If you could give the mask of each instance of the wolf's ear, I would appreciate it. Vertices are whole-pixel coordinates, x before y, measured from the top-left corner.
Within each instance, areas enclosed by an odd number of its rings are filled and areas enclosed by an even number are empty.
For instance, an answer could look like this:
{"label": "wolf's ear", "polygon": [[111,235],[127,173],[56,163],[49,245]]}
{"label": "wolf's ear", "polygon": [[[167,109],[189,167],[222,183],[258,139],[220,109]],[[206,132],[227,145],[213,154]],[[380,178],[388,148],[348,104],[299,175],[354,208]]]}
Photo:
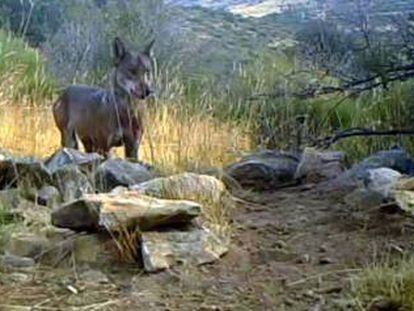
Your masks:
{"label": "wolf's ear", "polygon": [[155,42],[155,39],[153,39],[145,48],[143,52],[143,53],[149,57],[152,57],[153,55],[153,46]]}
{"label": "wolf's ear", "polygon": [[118,65],[125,57],[127,52],[124,44],[120,38],[118,37],[117,36],[114,40],[113,45],[113,50],[115,61],[116,64]]}

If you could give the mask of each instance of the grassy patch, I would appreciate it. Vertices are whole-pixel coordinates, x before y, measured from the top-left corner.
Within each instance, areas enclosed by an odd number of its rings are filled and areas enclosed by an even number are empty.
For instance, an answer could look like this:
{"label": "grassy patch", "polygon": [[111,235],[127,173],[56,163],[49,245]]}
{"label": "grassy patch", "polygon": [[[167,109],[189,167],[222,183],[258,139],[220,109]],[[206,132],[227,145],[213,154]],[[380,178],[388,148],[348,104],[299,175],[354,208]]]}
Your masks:
{"label": "grassy patch", "polygon": [[0,104],[15,102],[22,103],[39,104],[51,99],[55,92],[55,85],[52,79],[47,75],[46,70],[45,62],[40,52],[30,47],[21,39],[12,36],[10,33],[0,30]]}
{"label": "grassy patch", "polygon": [[373,305],[383,305],[394,306],[396,309],[380,309],[383,310],[414,310],[414,258],[407,258],[402,260],[376,264],[366,269],[359,275],[352,280],[352,292],[356,303],[361,310]]}

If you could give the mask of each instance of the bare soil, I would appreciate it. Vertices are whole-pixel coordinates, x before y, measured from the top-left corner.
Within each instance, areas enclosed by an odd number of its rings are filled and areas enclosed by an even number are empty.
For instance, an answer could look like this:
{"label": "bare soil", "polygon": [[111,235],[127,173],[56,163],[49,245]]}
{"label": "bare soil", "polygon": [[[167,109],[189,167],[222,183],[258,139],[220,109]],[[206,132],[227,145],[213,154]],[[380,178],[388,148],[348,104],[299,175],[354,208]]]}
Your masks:
{"label": "bare soil", "polygon": [[34,270],[3,270],[0,274],[0,310],[296,310],[353,310],[349,279],[367,265],[380,259],[384,256],[397,256],[414,251],[412,237],[414,221],[399,215],[384,214],[377,209],[359,210],[321,196],[306,188],[296,188],[270,193],[243,194],[243,198],[251,203],[239,203],[234,213],[234,235],[231,251],[220,261],[214,264],[196,268],[178,267],[170,271],[152,275],[145,274],[133,265],[114,267],[107,267],[104,271],[109,280],[101,282],[97,279],[87,282],[81,278],[82,268],[74,266],[70,269],[52,269],[38,268]]}

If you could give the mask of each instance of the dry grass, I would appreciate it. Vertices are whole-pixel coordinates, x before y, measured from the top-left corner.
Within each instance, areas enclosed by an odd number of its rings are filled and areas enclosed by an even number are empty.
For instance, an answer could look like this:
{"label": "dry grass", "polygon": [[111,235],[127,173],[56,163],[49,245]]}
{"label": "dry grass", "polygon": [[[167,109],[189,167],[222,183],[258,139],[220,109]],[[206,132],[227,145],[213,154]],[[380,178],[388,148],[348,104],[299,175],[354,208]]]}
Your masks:
{"label": "dry grass", "polygon": [[[227,123],[216,121],[211,117],[198,115],[190,116],[183,115],[178,109],[170,106],[160,105],[160,107],[147,112],[145,117],[147,126],[140,154],[142,160],[150,163],[169,173],[193,170],[204,167],[220,167],[234,161],[240,152],[251,149],[251,142],[248,135],[239,128]],[[0,147],[17,155],[44,157],[52,154],[60,146],[60,135],[54,123],[50,107],[21,107],[14,105],[4,105],[0,111]],[[122,156],[124,151],[118,147],[116,154]]]}
{"label": "dry grass", "polygon": [[[378,310],[374,306],[386,305],[390,308],[380,310],[414,310],[414,258],[407,258],[402,260],[381,262],[373,265],[363,270],[363,272],[356,277],[352,279],[352,290],[356,304],[360,310]],[[391,309],[392,305],[395,309]]]}

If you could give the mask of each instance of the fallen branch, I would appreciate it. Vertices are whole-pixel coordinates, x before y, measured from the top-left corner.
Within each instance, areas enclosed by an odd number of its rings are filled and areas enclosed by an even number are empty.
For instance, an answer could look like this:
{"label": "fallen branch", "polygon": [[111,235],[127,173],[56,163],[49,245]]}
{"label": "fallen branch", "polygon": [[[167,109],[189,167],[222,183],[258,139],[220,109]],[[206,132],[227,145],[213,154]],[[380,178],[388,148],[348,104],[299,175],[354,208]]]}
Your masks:
{"label": "fallen branch", "polygon": [[294,97],[300,99],[305,99],[314,98],[318,96],[327,95],[338,93],[345,93],[350,92],[354,95],[367,91],[375,89],[382,86],[386,88],[389,83],[398,81],[402,82],[414,78],[414,64],[410,64],[402,66],[393,67],[386,70],[381,74],[376,74],[364,79],[351,81],[339,86],[332,86],[328,85],[322,86],[312,86],[300,92],[295,92],[291,93],[283,91],[280,91],[272,93],[264,93],[256,94],[250,97],[249,100],[256,100],[264,98],[272,99],[286,97]]}
{"label": "fallen branch", "polygon": [[362,137],[381,136],[414,135],[414,129],[393,130],[381,131],[377,131],[369,129],[361,128],[352,128],[340,132],[334,135],[329,136],[319,139],[315,142],[315,146],[326,149],[332,145],[340,140],[351,137]]}

